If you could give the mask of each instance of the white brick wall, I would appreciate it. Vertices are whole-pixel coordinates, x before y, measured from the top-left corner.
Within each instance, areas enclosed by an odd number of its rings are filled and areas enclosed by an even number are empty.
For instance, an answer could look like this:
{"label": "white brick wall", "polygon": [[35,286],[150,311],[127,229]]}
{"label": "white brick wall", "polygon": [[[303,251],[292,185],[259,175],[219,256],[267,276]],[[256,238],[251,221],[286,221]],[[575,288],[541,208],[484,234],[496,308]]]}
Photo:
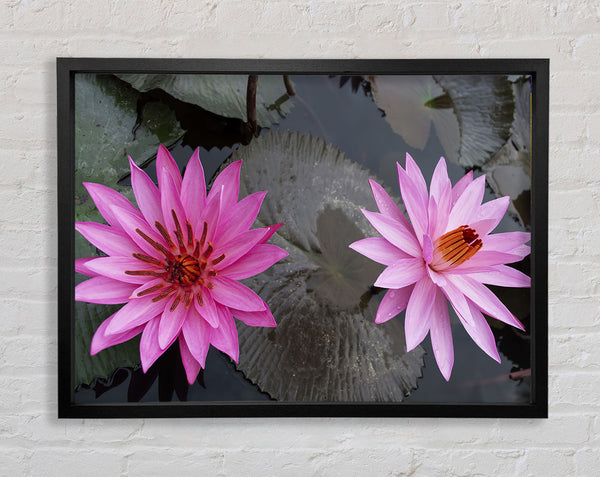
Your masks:
{"label": "white brick wall", "polygon": [[[600,471],[600,304],[600,61],[600,3],[590,0],[393,1],[389,0],[208,0],[152,1],[0,0],[0,230],[2,242],[0,249],[0,475],[13,476],[194,475],[410,475],[417,476],[510,475],[597,475]],[[223,419],[162,421],[57,421],[56,416],[56,184],[55,56],[214,57],[288,58],[547,57],[551,59],[550,118],[550,226],[549,288],[550,418],[545,421],[403,419]]]}

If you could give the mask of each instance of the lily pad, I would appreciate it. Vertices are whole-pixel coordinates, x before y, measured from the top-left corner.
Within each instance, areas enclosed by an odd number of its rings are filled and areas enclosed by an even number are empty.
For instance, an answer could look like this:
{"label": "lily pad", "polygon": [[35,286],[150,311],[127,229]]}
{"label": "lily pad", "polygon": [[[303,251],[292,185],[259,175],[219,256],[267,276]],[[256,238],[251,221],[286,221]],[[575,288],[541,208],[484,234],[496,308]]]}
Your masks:
{"label": "lily pad", "polygon": [[75,385],[88,384],[97,378],[108,378],[118,367],[127,366],[134,366],[140,362],[139,353],[139,337],[104,350],[93,356],[90,356],[90,346],[93,335],[96,330],[105,319],[119,309],[120,305],[101,305],[79,302],[75,302],[75,335],[74,344],[76,357],[75,362]]}
{"label": "lily pad", "polygon": [[[182,101],[194,104],[214,113],[225,117],[236,118],[246,121],[246,95],[248,75],[223,75],[171,74],[146,75],[134,74],[122,74],[116,76],[130,84],[138,91],[145,92],[155,89],[161,89],[178,99]],[[288,98],[282,75],[259,75],[256,100],[257,124],[262,127],[268,127],[272,124],[276,123],[291,110],[291,101],[282,101],[282,97]]]}
{"label": "lily pad", "polygon": [[253,328],[242,324],[238,326],[240,353],[238,368],[263,391],[281,401],[400,401],[416,387],[423,363],[424,350],[419,347],[407,354],[402,320],[393,320],[381,325],[374,324],[374,316],[384,292],[371,286],[383,267],[348,249],[350,242],[375,234],[359,208],[376,209],[368,182],[369,174],[344,156],[336,147],[310,135],[287,132],[271,132],[236,150],[230,160],[243,159],[240,196],[259,190],[269,190],[257,220],[262,223],[286,223],[270,240],[290,255],[262,273],[246,281],[269,305],[278,324],[277,328]]}
{"label": "lily pad", "polygon": [[531,157],[530,109],[531,101],[530,94],[531,86],[529,77],[521,77],[516,80],[512,86],[516,103],[514,119],[510,129],[510,136],[504,145],[490,160],[483,164],[482,169],[486,174],[487,181],[495,192],[501,196],[507,195],[511,197],[511,203],[509,207],[509,213],[516,217],[523,226],[528,227],[530,223]]}
{"label": "lily pad", "polygon": [[448,159],[468,168],[482,165],[506,143],[513,118],[514,102],[511,84],[505,76],[495,75],[464,75],[432,76],[422,75],[418,76],[370,76],[374,100],[386,115],[386,119],[394,131],[399,134],[410,146],[423,150],[429,138],[432,124]]}
{"label": "lily pad", "polygon": [[[128,154],[140,162],[156,153],[159,143],[170,144],[175,142],[183,133],[173,113],[166,107],[157,103],[148,106],[134,139],[132,130],[136,124],[136,105],[139,94],[112,76],[105,75],[77,74],[75,78],[75,220],[82,221],[104,222],[81,182],[97,182],[115,189],[133,199],[131,188],[117,185],[119,178],[129,171]],[[102,321],[115,312],[118,307],[75,302],[75,384],[88,383],[97,377],[106,378],[119,366],[133,366],[139,363],[139,349],[135,340],[108,349],[90,357],[89,347],[93,334]],[[79,234],[74,231],[75,237],[75,256],[79,258],[98,255],[98,251]]]}

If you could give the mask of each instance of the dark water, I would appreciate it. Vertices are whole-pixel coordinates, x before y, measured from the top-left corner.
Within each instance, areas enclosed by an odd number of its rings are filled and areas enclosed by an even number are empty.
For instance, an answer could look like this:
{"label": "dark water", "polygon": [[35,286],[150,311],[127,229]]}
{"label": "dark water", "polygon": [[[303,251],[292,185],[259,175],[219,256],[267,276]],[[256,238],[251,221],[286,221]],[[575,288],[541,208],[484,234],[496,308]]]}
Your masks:
{"label": "dark water", "polygon": [[[292,111],[271,129],[298,131],[318,136],[335,145],[351,159],[370,171],[398,197],[400,196],[395,162],[404,165],[405,152],[410,153],[419,164],[428,184],[439,157],[445,154],[433,129],[424,151],[409,147],[398,134],[394,133],[369,94],[360,86],[353,92],[352,81],[343,82],[340,77],[310,76],[293,76],[292,80],[297,95],[287,100],[293,103]],[[437,367],[428,336],[421,345],[426,349],[425,366],[418,387],[405,401],[412,402],[530,402],[530,380],[511,381],[508,377],[509,372],[530,367],[530,344],[509,327],[493,328],[501,353],[502,363],[498,364],[477,347],[465,331],[450,307],[455,359],[451,380],[446,383]],[[101,402],[110,403],[132,401],[149,402],[162,400],[213,401],[248,401],[267,400],[271,398],[244,378],[228,357],[211,347],[204,370],[193,385],[187,385],[177,350],[164,354],[144,377],[140,369],[120,369],[106,382],[100,381],[76,390],[75,401],[79,403]],[[206,146],[206,139],[201,135],[188,134],[170,151],[183,169],[194,149],[198,146],[208,180],[239,145],[232,136],[228,146],[219,148]],[[512,311],[515,300],[523,308],[525,316],[520,316],[528,329],[529,290],[517,289],[511,296],[507,305]],[[523,230],[515,220],[506,215],[495,232]],[[467,172],[459,165],[447,162],[450,179],[454,183]],[[488,188],[484,201],[495,199],[495,194]],[[145,169],[151,176],[155,175],[153,161]],[[529,257],[519,267],[528,273]],[[262,129],[261,135],[270,130]],[[397,319],[404,320],[403,313]]]}

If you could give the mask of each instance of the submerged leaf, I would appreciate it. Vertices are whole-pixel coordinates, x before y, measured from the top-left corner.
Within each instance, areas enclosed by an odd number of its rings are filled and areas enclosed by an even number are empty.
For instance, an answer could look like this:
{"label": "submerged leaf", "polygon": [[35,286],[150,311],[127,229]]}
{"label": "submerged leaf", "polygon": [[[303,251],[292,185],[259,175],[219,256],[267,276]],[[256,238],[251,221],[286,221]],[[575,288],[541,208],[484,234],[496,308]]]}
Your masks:
{"label": "submerged leaf", "polygon": [[514,111],[514,101],[510,83],[505,76],[495,75],[461,75],[433,76],[421,75],[419,76],[378,76],[370,77],[374,98],[379,107],[385,112],[388,123],[410,146],[423,150],[429,138],[432,123],[447,158],[465,167],[480,166],[494,154],[507,141]]}
{"label": "submerged leaf", "polygon": [[[236,118],[246,121],[246,94],[248,75],[174,74],[143,75],[139,74],[122,74],[116,76],[129,83],[140,92],[145,92],[155,89],[161,89],[178,99],[185,102],[194,104],[214,113],[225,117]],[[257,121],[261,127],[267,127],[274,123],[287,114],[291,107],[291,101],[283,101],[282,97],[287,97],[284,81],[282,75],[259,75],[256,99]]]}
{"label": "submerged leaf", "polygon": [[374,232],[360,211],[361,207],[376,208],[368,184],[369,175],[356,164],[346,159],[337,148],[309,135],[286,132],[273,132],[259,137],[248,146],[235,151],[231,160],[244,159],[240,188],[241,196],[257,190],[269,190],[257,220],[263,223],[284,222],[284,226],[272,237],[271,242],[285,249],[289,256],[246,282],[267,301],[278,324],[276,328],[254,328],[243,325],[238,327],[240,346],[239,369],[262,389],[278,400],[294,401],[399,401],[416,386],[422,368],[424,351],[420,347],[407,354],[402,320],[397,319],[378,326],[373,321],[382,294],[371,286],[382,267],[347,248],[350,243]]}
{"label": "submerged leaf", "polygon": [[454,110],[446,107],[450,101],[445,92],[439,85],[432,76],[389,76],[371,76],[370,80],[374,99],[377,104],[385,113],[385,118],[395,132],[400,135],[409,146],[423,150],[429,140],[432,122],[447,158],[454,160],[458,157],[460,145],[460,127]]}
{"label": "submerged leaf", "polygon": [[514,119],[510,129],[510,137],[498,152],[481,167],[486,174],[487,181],[495,192],[500,196],[511,196],[511,203],[509,207],[509,212],[516,217],[522,225],[528,227],[530,223],[531,158],[530,109],[531,101],[530,94],[531,88],[530,79],[525,76],[516,80],[512,86],[516,103]]}

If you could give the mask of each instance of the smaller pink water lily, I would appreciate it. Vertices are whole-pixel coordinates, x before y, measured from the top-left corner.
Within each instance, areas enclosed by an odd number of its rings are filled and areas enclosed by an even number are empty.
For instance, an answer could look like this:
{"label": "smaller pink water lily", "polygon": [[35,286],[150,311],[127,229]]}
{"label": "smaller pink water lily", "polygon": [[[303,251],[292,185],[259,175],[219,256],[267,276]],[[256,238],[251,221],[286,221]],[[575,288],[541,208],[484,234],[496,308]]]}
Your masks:
{"label": "smaller pink water lily", "polygon": [[76,286],[75,300],[103,304],[125,304],[121,309],[105,320],[94,334],[91,345],[91,354],[128,340],[141,333],[140,356],[144,373],[177,340],[189,384],[193,383],[202,368],[210,345],[226,353],[237,362],[239,350],[235,318],[250,326],[275,327],[276,323],[267,304],[253,291],[237,281],[260,273],[287,255],[285,251],[266,242],[282,224],[251,230],[267,192],[257,192],[238,201],[241,161],[233,162],[219,174],[207,196],[203,169],[197,149],[190,159],[183,177],[168,150],[161,145],[156,160],[158,186],[130,159],[132,187],[139,210],[126,197],[103,185],[91,183],[84,184],[108,225],[90,222],[78,222],[76,228],[88,241],[108,256],[76,259],[75,270],[92,277]]}
{"label": "smaller pink water lily", "polygon": [[451,304],[464,328],[479,347],[496,361],[500,361],[493,334],[482,313],[523,330],[523,325],[484,284],[509,287],[530,287],[530,277],[505,264],[520,261],[530,253],[530,233],[514,232],[491,234],[506,212],[510,198],[502,197],[482,204],[485,186],[485,175],[474,179],[472,170],[452,187],[444,158],[440,159],[433,174],[429,192],[423,175],[411,156],[406,154],[406,170],[397,165],[401,193],[410,223],[380,184],[370,181],[379,213],[362,210],[365,216],[382,237],[371,237],[352,243],[350,247],[370,259],[387,266],[375,282],[375,286],[389,289],[382,300],[375,317],[376,324],[386,322],[405,310],[405,331],[407,350],[413,350],[429,333],[437,365],[445,379],[449,381],[454,361],[454,352],[447,302]]}

